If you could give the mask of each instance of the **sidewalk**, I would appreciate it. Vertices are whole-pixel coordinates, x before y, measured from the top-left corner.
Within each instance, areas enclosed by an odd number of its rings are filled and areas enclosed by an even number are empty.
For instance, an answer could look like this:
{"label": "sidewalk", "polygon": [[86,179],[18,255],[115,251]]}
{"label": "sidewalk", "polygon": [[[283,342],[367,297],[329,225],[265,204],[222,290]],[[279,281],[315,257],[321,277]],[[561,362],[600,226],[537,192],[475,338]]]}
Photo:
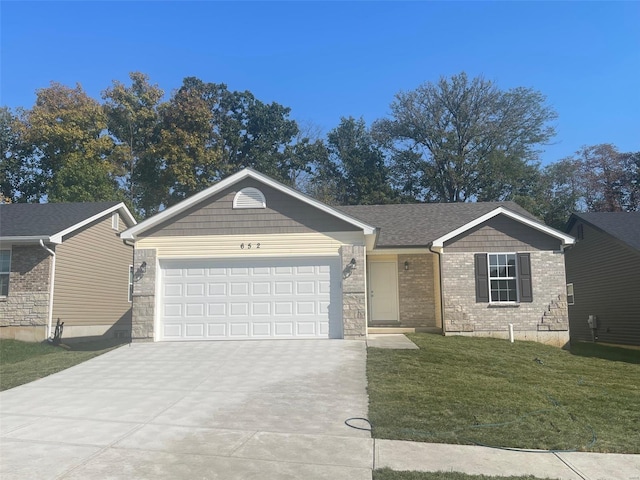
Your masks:
{"label": "sidewalk", "polygon": [[565,480],[640,480],[640,455],[611,454],[575,452],[568,453],[532,452],[520,452],[476,446],[427,443],[376,439],[375,444],[375,469],[388,468],[399,471],[422,471],[426,472],[445,471],[498,476],[518,476],[531,475],[543,479],[547,478]]}

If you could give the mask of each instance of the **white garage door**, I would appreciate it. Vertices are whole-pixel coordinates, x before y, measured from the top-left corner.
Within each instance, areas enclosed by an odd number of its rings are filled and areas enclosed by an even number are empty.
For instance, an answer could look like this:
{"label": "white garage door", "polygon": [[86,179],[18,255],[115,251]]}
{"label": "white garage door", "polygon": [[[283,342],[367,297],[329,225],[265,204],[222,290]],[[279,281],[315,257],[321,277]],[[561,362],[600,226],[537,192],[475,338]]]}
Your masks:
{"label": "white garage door", "polygon": [[263,338],[342,338],[342,323],[341,284],[339,259],[330,257],[308,258],[241,259],[237,260],[173,260],[161,261],[161,294],[159,318],[159,339],[168,341],[191,340],[209,340]]}

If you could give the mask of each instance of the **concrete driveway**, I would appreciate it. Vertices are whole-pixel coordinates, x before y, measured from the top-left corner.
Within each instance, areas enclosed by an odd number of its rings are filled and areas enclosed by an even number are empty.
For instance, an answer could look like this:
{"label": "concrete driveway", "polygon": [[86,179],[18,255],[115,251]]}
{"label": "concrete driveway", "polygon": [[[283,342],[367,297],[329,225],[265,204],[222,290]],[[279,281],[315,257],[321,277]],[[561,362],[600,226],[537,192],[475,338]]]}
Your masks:
{"label": "concrete driveway", "polygon": [[348,428],[343,422],[349,417],[366,417],[368,404],[365,369],[366,346],[364,342],[337,340],[252,341],[136,344],[126,346],[49,377],[0,393],[0,475],[2,479],[277,479],[370,479],[373,456],[370,432]]}

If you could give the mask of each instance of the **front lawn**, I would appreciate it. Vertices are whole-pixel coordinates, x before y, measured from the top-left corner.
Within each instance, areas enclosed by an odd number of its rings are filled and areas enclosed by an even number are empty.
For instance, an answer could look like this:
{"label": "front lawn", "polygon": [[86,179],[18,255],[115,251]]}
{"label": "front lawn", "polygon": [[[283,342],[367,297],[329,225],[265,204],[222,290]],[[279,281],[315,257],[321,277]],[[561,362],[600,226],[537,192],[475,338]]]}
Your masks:
{"label": "front lawn", "polygon": [[598,356],[625,359],[621,362],[597,357],[592,346],[587,349],[589,356],[576,355],[564,350],[532,342],[514,342],[486,338],[446,337],[430,334],[413,334],[408,336],[421,350],[392,350],[369,348],[367,364],[370,405],[369,417],[373,425],[373,436],[378,438],[530,449],[573,450],[640,454],[640,351],[629,350],[613,356],[610,350]]}
{"label": "front lawn", "polygon": [[57,346],[47,343],[32,343],[13,340],[0,339],[0,391],[12,388],[41,378],[65,369],[104,353],[122,344],[122,340],[116,341],[97,341],[71,344],[70,346]]}

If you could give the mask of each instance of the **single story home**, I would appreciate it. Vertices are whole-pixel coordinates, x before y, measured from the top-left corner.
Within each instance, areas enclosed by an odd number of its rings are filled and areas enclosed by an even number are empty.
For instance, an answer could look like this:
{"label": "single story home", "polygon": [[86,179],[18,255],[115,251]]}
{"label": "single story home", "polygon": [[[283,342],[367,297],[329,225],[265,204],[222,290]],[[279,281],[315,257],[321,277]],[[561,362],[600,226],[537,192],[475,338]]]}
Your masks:
{"label": "single story home", "polygon": [[595,212],[593,213],[573,213],[569,220],[566,231],[577,239],[576,245],[567,251],[566,260],[568,301],[571,341],[593,341],[640,346],[640,212]]}
{"label": "single story home", "polygon": [[511,323],[515,337],[562,345],[569,340],[565,284],[564,249],[574,243],[573,237],[547,226],[512,202],[331,207],[251,169],[245,169],[121,233],[123,241],[135,243],[133,302],[132,337],[138,341],[169,341],[283,338],[365,338],[370,326],[423,328],[450,334],[508,337]]}
{"label": "single story home", "polygon": [[63,338],[74,337],[114,336],[129,337],[131,329],[131,298],[133,247],[123,244],[119,233],[137,223],[125,205],[119,202],[99,202],[95,203],[0,204],[0,337],[31,341],[40,341],[52,337],[58,320],[64,324]]}

